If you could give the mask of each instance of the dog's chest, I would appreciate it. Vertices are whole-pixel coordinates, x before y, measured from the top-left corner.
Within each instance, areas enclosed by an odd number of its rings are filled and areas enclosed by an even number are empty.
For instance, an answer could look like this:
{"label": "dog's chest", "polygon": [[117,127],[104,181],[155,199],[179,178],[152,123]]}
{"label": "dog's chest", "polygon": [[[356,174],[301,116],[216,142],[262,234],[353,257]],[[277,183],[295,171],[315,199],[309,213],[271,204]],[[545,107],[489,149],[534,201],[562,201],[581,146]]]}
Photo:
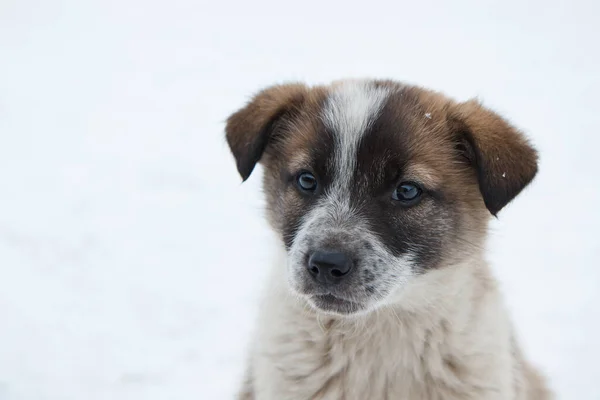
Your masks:
{"label": "dog's chest", "polygon": [[316,315],[283,291],[268,291],[260,316],[254,344],[248,391],[253,393],[252,400],[339,400],[394,399],[413,400],[472,400],[512,399],[511,364],[509,354],[507,327],[500,312],[490,312],[480,316],[472,323],[474,313],[467,307],[457,307],[466,312],[452,313],[446,308],[443,314],[384,309],[357,319],[339,319]]}
{"label": "dog's chest", "polygon": [[344,399],[348,400],[385,399],[436,398],[427,393],[427,383],[431,378],[426,369],[432,364],[443,365],[439,351],[428,350],[424,337],[420,340],[402,335],[399,321],[385,325],[380,324],[376,333],[367,326],[337,326],[331,321],[323,321],[319,329],[315,330],[301,324],[287,326],[286,333],[270,333],[257,353],[256,366],[261,369],[256,386],[257,399]]}

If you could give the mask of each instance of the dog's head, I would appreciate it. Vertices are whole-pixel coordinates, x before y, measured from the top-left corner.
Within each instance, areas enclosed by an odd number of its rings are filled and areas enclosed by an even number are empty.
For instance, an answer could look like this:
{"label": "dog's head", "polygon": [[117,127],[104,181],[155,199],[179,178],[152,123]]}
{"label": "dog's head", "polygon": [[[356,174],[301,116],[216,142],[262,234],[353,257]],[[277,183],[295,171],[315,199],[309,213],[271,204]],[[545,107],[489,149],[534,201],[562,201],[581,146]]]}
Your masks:
{"label": "dog's head", "polygon": [[312,87],[296,84],[274,86],[258,93],[248,105],[228,118],[226,136],[243,180],[247,179],[259,160],[265,169],[264,182],[270,223],[279,234],[287,250],[289,283],[292,290],[307,298],[310,304],[323,311],[340,314],[349,314],[372,309],[393,299],[407,284],[434,269],[449,267],[470,257],[481,248],[490,214],[495,215],[531,181],[537,172],[537,154],[524,137],[503,118],[474,101],[459,104],[437,93],[390,81],[338,81],[329,86]]}

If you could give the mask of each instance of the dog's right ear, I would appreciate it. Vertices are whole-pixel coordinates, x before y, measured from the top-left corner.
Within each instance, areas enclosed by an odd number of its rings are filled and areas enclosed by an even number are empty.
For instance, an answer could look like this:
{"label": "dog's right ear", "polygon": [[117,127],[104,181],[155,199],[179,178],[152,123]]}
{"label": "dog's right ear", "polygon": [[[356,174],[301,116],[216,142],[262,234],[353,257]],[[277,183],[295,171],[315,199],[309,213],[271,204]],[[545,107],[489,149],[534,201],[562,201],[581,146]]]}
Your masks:
{"label": "dog's right ear", "polygon": [[256,94],[246,106],[230,116],[226,124],[226,138],[231,151],[236,161],[238,171],[244,181],[248,178],[267,147],[279,122],[299,108],[304,100],[308,89],[304,84],[284,84],[270,87]]}

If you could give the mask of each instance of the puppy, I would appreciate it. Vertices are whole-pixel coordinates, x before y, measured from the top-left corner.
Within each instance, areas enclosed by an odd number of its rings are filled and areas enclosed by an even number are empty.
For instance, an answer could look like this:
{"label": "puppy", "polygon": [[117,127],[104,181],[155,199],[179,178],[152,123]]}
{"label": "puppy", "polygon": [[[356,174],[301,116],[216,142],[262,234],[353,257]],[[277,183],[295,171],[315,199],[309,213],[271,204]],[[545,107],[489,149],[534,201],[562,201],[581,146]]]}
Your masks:
{"label": "puppy", "polygon": [[301,84],[276,85],[261,92],[227,120],[226,138],[242,178],[246,181],[258,161],[263,165],[268,221],[280,239],[250,355],[246,379],[238,398],[247,400],[376,399],[450,400],[454,399],[501,400],[549,399],[551,395],[542,378],[522,355],[496,283],[484,256],[487,222],[528,185],[537,173],[537,154],[525,137],[505,120],[473,100],[460,104],[438,93],[392,81],[356,80],[335,82],[328,86],[307,87]]}

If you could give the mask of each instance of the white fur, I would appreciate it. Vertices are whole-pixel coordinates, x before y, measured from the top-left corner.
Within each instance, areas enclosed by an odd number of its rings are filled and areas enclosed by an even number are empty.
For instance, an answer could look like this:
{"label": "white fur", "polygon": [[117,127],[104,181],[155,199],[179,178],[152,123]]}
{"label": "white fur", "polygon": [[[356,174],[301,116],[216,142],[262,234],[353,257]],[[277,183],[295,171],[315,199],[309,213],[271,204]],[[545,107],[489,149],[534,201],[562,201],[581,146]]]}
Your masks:
{"label": "white fur", "polygon": [[485,262],[478,258],[467,264],[451,266],[431,272],[413,280],[403,293],[405,302],[391,305],[374,312],[352,318],[335,317],[321,314],[306,306],[305,301],[292,295],[285,280],[286,251],[282,251],[275,265],[262,306],[248,373],[251,381],[241,394],[240,399],[267,400],[307,400],[311,399],[346,400],[388,399],[425,400],[451,400],[455,399],[502,400],[548,399],[547,394],[536,388],[538,378],[524,362],[516,345],[508,318],[496,286]]}
{"label": "white fur", "polygon": [[367,81],[359,80],[349,80],[340,83],[333,88],[323,111],[323,119],[325,124],[337,137],[335,155],[336,175],[334,179],[336,190],[343,190],[349,188],[352,175],[354,173],[359,143],[371,123],[376,119],[384,104],[389,94],[389,90],[385,88],[377,88]]}

